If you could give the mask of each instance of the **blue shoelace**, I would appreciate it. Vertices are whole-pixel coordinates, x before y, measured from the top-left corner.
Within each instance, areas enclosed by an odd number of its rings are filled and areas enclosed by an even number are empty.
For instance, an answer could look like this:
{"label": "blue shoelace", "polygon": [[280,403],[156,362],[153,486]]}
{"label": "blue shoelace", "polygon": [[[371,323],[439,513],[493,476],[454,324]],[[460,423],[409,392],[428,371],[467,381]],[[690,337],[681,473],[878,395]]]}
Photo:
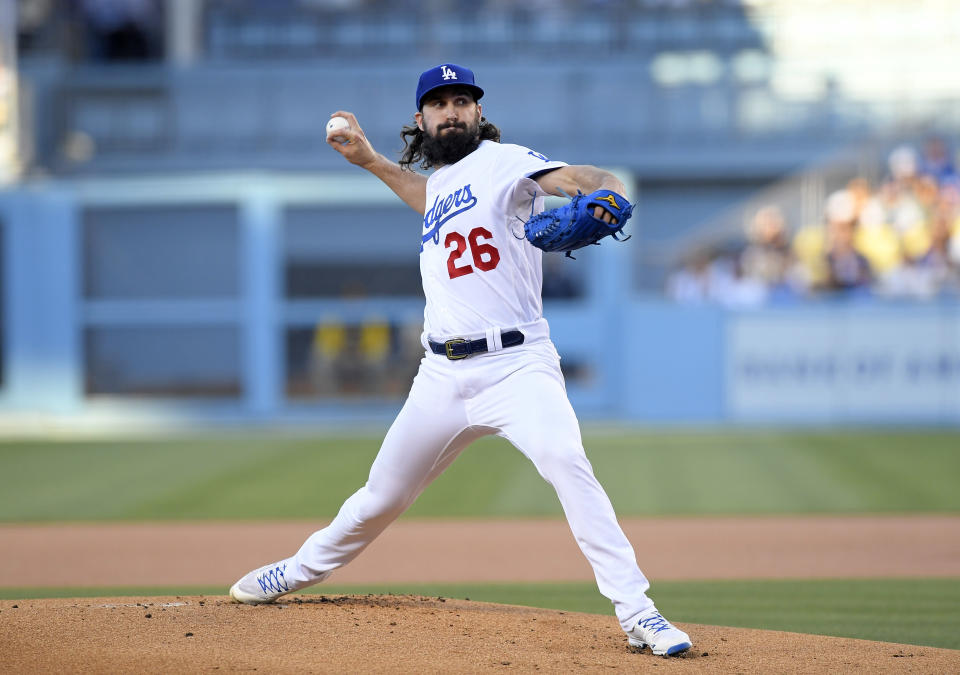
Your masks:
{"label": "blue shoelace", "polygon": [[638,623],[644,629],[651,630],[655,633],[658,633],[664,630],[671,628],[671,626],[667,620],[658,613]]}
{"label": "blue shoelace", "polygon": [[264,593],[274,592],[289,591],[290,589],[286,582],[284,572],[286,565],[285,563],[282,567],[278,566],[262,573],[257,576],[256,579],[261,588]]}

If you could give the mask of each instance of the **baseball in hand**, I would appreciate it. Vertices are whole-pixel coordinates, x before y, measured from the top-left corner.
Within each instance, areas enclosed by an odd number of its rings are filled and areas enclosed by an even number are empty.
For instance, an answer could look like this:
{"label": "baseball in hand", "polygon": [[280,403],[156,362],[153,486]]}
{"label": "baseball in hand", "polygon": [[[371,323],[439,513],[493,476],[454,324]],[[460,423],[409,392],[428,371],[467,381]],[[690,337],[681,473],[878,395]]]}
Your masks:
{"label": "baseball in hand", "polygon": [[[332,134],[340,130],[349,129],[350,127],[349,123],[346,118],[338,116],[332,118],[327,122],[326,129],[327,137],[330,138]],[[332,137],[333,140],[342,143],[348,143],[348,139],[344,136],[337,135]]]}

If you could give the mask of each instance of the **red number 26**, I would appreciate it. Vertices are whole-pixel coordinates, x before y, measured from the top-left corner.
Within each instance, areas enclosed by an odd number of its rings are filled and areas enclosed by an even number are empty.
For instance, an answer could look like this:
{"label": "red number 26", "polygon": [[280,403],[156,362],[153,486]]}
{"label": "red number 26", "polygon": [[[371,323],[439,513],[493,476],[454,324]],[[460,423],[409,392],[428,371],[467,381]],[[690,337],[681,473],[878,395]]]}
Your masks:
{"label": "red number 26", "polygon": [[[456,231],[452,231],[447,234],[444,241],[445,248],[453,248],[447,260],[448,275],[452,279],[474,272],[474,267],[482,271],[490,271],[497,267],[500,260],[500,253],[491,243],[481,243],[481,238],[488,240],[492,239],[492,232],[482,227],[477,227],[470,231],[466,238]],[[473,262],[473,267],[469,263],[458,267],[456,263],[469,247]]]}

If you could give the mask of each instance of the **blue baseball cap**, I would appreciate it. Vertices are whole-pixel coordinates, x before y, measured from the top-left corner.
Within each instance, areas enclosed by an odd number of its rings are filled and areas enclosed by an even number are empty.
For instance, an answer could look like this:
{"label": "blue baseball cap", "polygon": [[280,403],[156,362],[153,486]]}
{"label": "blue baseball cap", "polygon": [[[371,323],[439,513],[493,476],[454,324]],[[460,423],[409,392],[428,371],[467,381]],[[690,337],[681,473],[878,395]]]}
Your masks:
{"label": "blue baseball cap", "polygon": [[430,92],[441,87],[453,85],[460,85],[472,91],[475,100],[479,100],[484,94],[483,89],[476,85],[474,74],[470,69],[454,64],[447,63],[439,65],[422,73],[419,79],[416,95],[416,106],[418,111],[422,109],[423,98]]}

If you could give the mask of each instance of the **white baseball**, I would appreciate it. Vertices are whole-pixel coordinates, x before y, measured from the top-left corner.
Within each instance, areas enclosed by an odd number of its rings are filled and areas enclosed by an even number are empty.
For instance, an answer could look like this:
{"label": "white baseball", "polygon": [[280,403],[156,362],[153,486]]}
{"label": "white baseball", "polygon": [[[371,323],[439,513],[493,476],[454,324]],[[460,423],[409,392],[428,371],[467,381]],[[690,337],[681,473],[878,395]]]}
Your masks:
{"label": "white baseball", "polygon": [[[337,116],[332,118],[327,122],[326,129],[327,137],[330,138],[332,133],[340,130],[349,129],[350,125],[347,119],[343,117]],[[332,137],[332,140],[343,143],[347,142],[346,137],[337,135]]]}

